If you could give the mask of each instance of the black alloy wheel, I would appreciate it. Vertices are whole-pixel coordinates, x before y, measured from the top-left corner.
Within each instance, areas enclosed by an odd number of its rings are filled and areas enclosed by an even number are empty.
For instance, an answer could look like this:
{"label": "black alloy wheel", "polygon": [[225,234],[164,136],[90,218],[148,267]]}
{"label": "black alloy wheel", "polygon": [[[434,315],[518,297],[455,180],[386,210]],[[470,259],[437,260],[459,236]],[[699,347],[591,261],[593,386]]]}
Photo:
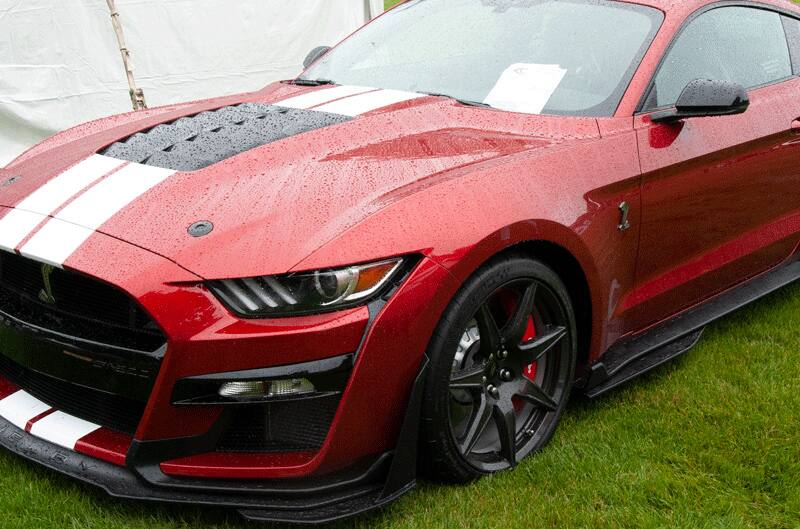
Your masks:
{"label": "black alloy wheel", "polygon": [[575,318],[566,288],[555,273],[542,263],[519,256],[501,258],[488,264],[467,282],[451,304],[433,338],[429,352],[431,363],[423,409],[423,450],[428,464],[424,466],[434,477],[455,482],[467,482],[484,475],[512,468],[521,460],[544,446],[550,439],[561,417],[572,387],[576,356],[576,331]]}

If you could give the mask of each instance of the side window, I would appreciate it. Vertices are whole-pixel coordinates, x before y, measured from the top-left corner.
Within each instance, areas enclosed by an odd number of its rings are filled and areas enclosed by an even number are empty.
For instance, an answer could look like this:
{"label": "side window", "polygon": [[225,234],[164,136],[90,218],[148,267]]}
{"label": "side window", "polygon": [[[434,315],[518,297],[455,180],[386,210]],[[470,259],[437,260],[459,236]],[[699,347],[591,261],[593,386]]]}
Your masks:
{"label": "side window", "polygon": [[791,55],[794,68],[795,75],[800,75],[800,19],[784,17],[784,26],[788,40]]}
{"label": "side window", "polygon": [[691,21],[678,36],[655,78],[654,85],[648,96],[646,110],[674,105],[688,82],[697,79],[706,79],[737,82],[748,89],[772,83],[792,76],[792,66],[782,16],[775,12],[745,7],[725,7],[711,10]]}

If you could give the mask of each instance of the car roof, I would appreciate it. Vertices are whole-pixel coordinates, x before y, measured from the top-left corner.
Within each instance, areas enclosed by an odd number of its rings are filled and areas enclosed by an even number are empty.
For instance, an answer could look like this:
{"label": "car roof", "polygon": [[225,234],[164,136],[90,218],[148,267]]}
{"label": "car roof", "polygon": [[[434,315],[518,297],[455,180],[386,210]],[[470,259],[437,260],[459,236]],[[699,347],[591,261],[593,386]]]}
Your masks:
{"label": "car roof", "polygon": [[[633,3],[650,6],[674,15],[682,15],[687,16],[693,12],[707,5],[721,3],[721,0],[622,0],[629,3]],[[755,5],[760,4],[779,7],[800,13],[800,6],[791,0],[759,0],[752,2],[743,2],[743,3]]]}

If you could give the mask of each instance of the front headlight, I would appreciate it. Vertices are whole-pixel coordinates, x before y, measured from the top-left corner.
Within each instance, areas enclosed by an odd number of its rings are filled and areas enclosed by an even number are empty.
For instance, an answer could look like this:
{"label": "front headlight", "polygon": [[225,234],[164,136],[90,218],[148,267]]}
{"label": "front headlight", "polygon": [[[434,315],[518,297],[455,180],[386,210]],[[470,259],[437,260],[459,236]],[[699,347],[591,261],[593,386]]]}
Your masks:
{"label": "front headlight", "polygon": [[390,286],[406,262],[402,257],[368,264],[352,266],[346,268],[276,276],[214,281],[208,283],[209,288],[224,304],[238,315],[247,318],[291,316],[324,312],[365,304],[383,294]]}

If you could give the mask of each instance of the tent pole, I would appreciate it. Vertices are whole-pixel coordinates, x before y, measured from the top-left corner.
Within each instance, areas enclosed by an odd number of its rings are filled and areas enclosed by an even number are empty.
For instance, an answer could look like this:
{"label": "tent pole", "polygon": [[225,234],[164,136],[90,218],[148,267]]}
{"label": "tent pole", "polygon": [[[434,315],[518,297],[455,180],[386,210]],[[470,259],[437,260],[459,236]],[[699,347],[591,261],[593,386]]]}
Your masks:
{"label": "tent pole", "polygon": [[373,18],[372,8],[370,0],[364,0],[365,24],[366,23],[370,22]]}
{"label": "tent pole", "polygon": [[124,34],[120,20],[120,15],[115,4],[115,0],[106,0],[111,14],[112,23],[120,49],[130,91],[131,102],[135,111],[146,109],[147,107],[143,91],[136,86],[130,54],[126,44]]}

